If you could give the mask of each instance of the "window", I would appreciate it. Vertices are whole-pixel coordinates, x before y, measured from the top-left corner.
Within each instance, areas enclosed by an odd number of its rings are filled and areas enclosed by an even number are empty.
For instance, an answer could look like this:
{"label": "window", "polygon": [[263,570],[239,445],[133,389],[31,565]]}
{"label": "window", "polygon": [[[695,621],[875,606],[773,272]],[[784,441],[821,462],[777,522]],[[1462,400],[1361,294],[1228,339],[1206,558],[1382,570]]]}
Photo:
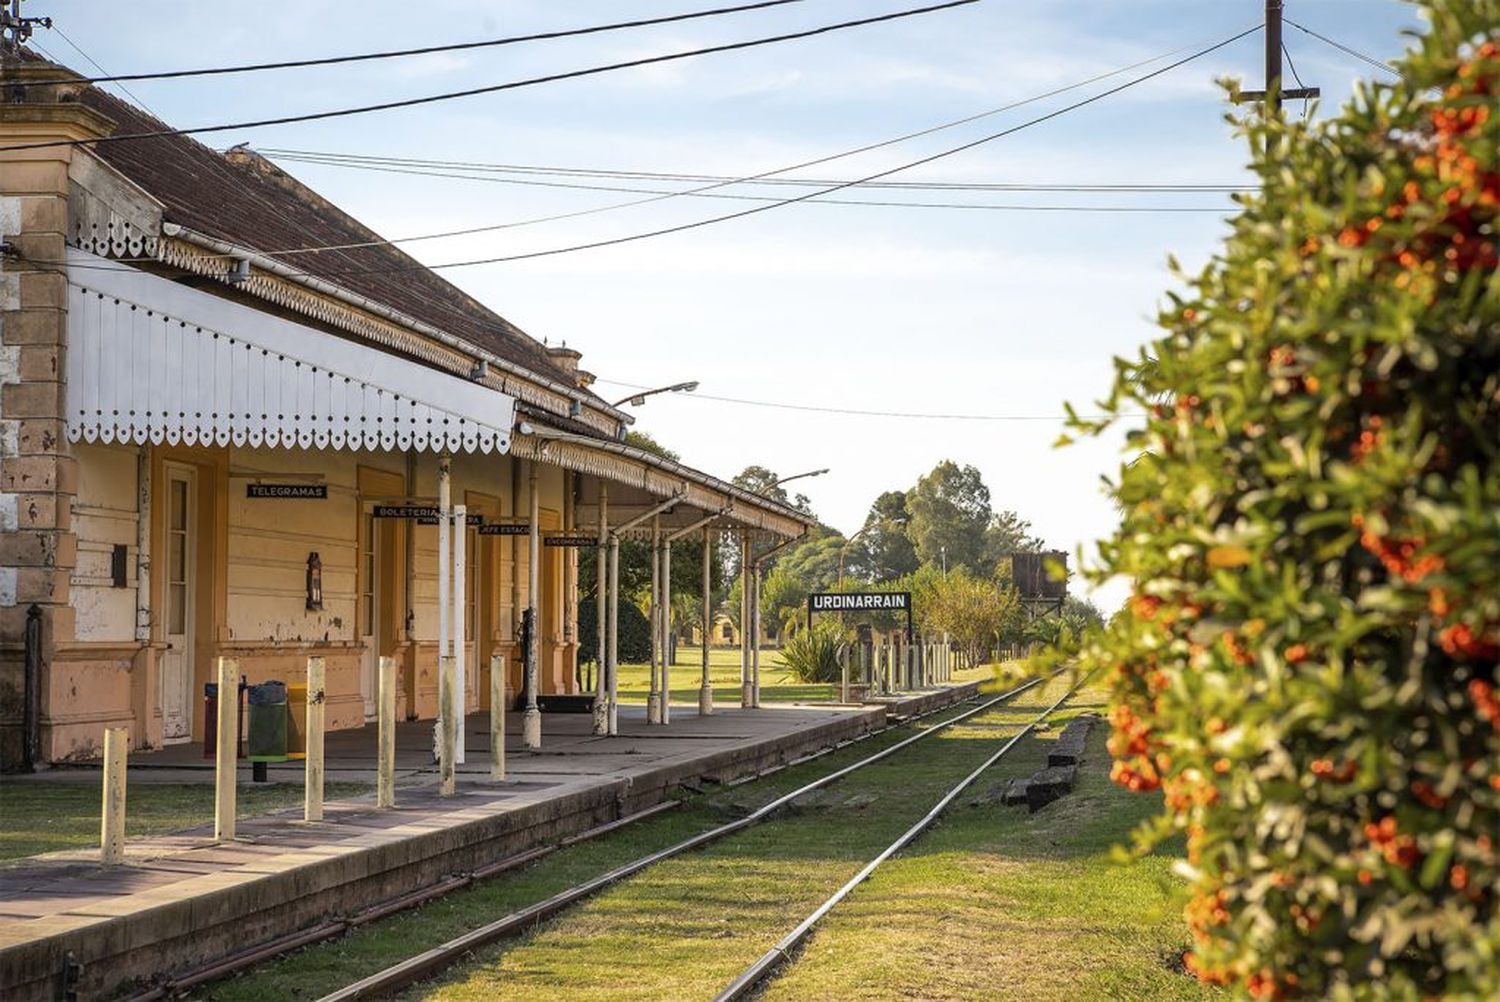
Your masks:
{"label": "window", "polygon": [[730,623],[725,623],[722,629],[723,640],[728,641],[732,641],[734,638],[734,634],[733,625]]}

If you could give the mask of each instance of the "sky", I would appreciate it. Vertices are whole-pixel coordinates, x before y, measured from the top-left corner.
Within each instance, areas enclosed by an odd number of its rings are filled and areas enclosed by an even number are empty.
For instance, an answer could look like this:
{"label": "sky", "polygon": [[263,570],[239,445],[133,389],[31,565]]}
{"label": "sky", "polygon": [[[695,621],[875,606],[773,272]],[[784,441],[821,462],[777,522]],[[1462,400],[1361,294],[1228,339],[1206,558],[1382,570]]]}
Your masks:
{"label": "sky", "polygon": [[[1233,205],[1223,193],[892,192],[854,189],[832,197],[1001,205],[988,210],[803,204],[618,246],[443,271],[536,339],[577,348],[607,400],[638,387],[699,380],[699,393],[655,396],[637,410],[637,425],[697,467],[727,478],[753,462],[787,475],[827,466],[828,475],[798,481],[820,518],[847,534],[857,530],[878,493],[908,487],[943,458],[980,468],[996,507],[1018,511],[1050,545],[1089,556],[1117,521],[1101,484],[1122,462],[1123,431],[1058,450],[1065,401],[1087,414],[1110,387],[1115,356],[1132,356],[1153,334],[1155,309],[1173,284],[1168,255],[1194,270],[1212,255]],[[1260,23],[1263,0],[987,0],[964,7],[788,42],[376,114],[202,136],[209,144],[517,165],[747,176],[843,152],[1013,103],[1178,49],[1177,59]],[[223,5],[177,0],[27,0],[26,13],[56,19],[33,39],[45,53],[81,71],[142,72],[412,47],[561,29],[728,5],[732,0],[426,0]],[[129,84],[130,96],[176,127],[226,123],[439,93],[799,30],[928,4],[931,0],[808,0],[773,9],[592,36],[335,67]],[[1247,148],[1224,117],[1233,111],[1217,81],[1234,77],[1258,88],[1264,59],[1259,33],[1119,93],[966,151],[893,175],[892,180],[999,184],[1248,184]],[[492,232],[402,244],[428,265],[556,249],[689,223],[760,203],[685,197],[549,222],[518,223],[631,201],[640,195],[389,173],[280,160],[283,167],[390,239],[510,223]],[[1167,60],[977,121],[786,176],[854,179],[913,162],[1031,120],[1171,62]],[[1398,0],[1286,0],[1287,18],[1382,60],[1397,57],[1421,22],[1417,9]],[[1357,82],[1379,71],[1288,25],[1284,42],[1304,83],[1323,88],[1323,114],[1344,102]],[[966,416],[958,419],[853,415],[726,402],[715,397],[834,409]],[[1019,210],[1018,205],[1152,208],[1149,212]],[[1108,610],[1124,599],[1126,583],[1113,580],[1092,596]],[[785,195],[789,188],[724,188],[724,192]]]}

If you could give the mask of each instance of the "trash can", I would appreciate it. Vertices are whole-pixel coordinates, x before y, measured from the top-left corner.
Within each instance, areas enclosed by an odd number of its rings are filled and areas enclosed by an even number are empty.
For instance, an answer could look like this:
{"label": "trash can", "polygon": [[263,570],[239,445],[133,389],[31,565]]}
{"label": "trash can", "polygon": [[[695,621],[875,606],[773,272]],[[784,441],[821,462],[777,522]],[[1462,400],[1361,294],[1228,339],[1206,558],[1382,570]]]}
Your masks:
{"label": "trash can", "polygon": [[251,762],[279,762],[287,760],[288,721],[288,701],[286,684],[280,681],[270,681],[250,686],[248,690],[249,715],[247,738],[247,756]]}
{"label": "trash can", "polygon": [[[217,709],[217,700],[218,684],[214,682],[204,684],[204,707],[203,730],[204,760],[213,760],[216,756],[217,730],[218,726]],[[237,687],[239,706],[237,729],[239,739],[236,758],[244,758],[245,720],[244,707],[247,685],[242,677]]]}

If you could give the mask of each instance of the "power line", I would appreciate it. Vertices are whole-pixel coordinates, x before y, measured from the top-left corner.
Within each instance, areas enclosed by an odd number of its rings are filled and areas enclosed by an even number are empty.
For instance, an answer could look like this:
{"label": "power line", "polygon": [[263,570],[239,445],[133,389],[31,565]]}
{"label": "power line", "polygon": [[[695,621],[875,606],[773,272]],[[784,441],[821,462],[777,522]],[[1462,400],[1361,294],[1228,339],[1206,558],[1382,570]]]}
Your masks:
{"label": "power line", "polygon": [[1311,36],[1349,55],[1395,76],[1400,77],[1400,72],[1392,64],[1354,49],[1346,45],[1302,25],[1290,19],[1284,19],[1286,23]]}
{"label": "power line", "polygon": [[[817,187],[843,183],[843,179],[821,179],[702,174],[698,173],[524,165],[354,154],[269,147],[258,147],[257,151],[273,160],[289,159],[335,166],[361,167],[371,165],[435,169],[444,168],[484,173],[686,182],[708,182]],[[1255,190],[1259,186],[1250,183],[1083,183],[884,181],[860,185],[866,188],[895,190],[1097,192],[1194,192],[1223,193]]]}
{"label": "power line", "polygon": [[[405,49],[378,51],[338,56],[179,70],[112,75],[101,66],[85,56],[102,75],[83,79],[90,84],[187,78],[333,65],[461,51],[580,36],[700,19],[806,2],[806,0],[762,0],[757,2],[657,17],[616,22],[577,28],[459,43],[452,43]],[[77,80],[38,81],[45,84],[73,83]]]}
{"label": "power line", "polygon": [[[866,417],[906,419],[987,422],[1007,422],[1038,421],[1057,422],[1070,420],[1066,414],[1034,415],[1011,415],[888,411],[801,404],[722,396],[696,392],[690,395],[680,395],[683,400],[701,400],[772,409]],[[650,389],[647,386],[614,380],[598,379],[598,383],[617,386],[626,389]],[[1111,417],[1145,416],[1139,415],[1080,415],[1080,419],[1095,420]]]}
{"label": "power line", "polygon": [[181,129],[167,129],[83,139],[50,141],[0,147],[1,152],[65,146],[84,146],[183,135],[194,135],[324,120],[412,107],[522,88],[710,54],[740,50],[817,36],[836,31],[928,14],[974,4],[980,0],[947,0],[941,3],[831,24],[800,31],[619,62],[503,83],[333,110]]}
{"label": "power line", "polygon": [[[489,176],[478,176],[447,172],[388,167],[371,164],[336,163],[309,157],[279,157],[275,159],[301,163],[345,167],[383,173],[564,189],[644,194],[673,194],[701,198],[763,202],[779,202],[776,196],[685,191],[663,192],[659,189]],[[1123,213],[1222,212],[1224,207],[1185,206],[1047,205],[929,202],[859,199],[818,199],[808,204],[955,210]],[[406,238],[403,243],[450,236],[456,234],[438,234],[429,236]],[[314,253],[325,248],[313,248],[305,251],[284,251],[280,254]]]}
{"label": "power line", "polygon": [[[753,215],[806,201],[883,178],[955,155],[1048,121],[1138,85],[1230,44],[1259,30],[1261,25],[1254,25],[1228,38],[1201,49],[1188,56],[1111,88],[1008,128],[928,156],[830,187],[727,214],[629,235],[538,251],[416,267],[434,270],[531,259],[625,244],[659,236],[669,235]],[[381,274],[410,270],[410,267],[394,266],[323,273],[319,277],[328,278],[343,274]]]}
{"label": "power line", "polygon": [[[812,168],[955,128],[1044,100],[1160,61],[1194,48],[1195,42],[1093,76],[989,109],[920,129],[839,152],[737,178],[717,179],[691,191],[667,192],[610,204],[508,222],[398,238],[319,245],[261,251],[271,257],[326,251],[350,250],[376,246],[390,246],[423,240],[472,235],[588,216],[665,201],[686,195],[710,192],[731,185],[749,183],[776,183],[793,180],[775,177],[781,174]],[[894,188],[906,182],[882,182]],[[832,186],[841,182],[813,182]],[[875,187],[877,183],[869,183],[861,186]],[[350,154],[338,154],[345,157],[357,156]]]}

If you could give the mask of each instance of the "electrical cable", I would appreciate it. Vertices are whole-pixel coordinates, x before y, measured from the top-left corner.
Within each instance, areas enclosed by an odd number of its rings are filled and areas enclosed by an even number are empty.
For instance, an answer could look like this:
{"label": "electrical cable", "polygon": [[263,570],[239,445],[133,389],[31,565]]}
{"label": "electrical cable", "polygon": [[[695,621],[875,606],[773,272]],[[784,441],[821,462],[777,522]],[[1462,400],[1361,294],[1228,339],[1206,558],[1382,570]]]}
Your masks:
{"label": "electrical cable", "polygon": [[[1070,420],[1069,415],[1011,415],[888,411],[790,403],[740,398],[695,392],[677,395],[673,398],[686,401],[701,400],[772,409],[863,417],[928,420],[984,422],[1011,422],[1034,421],[1059,422]],[[600,378],[597,383],[629,389],[645,390],[652,388],[644,385]],[[1142,414],[1097,415],[1077,415],[1082,420],[1101,420],[1110,418],[1146,416]]]}
{"label": "electrical cable", "polygon": [[[774,177],[777,175],[818,166],[938,133],[1038,102],[1160,61],[1189,50],[1203,43],[1192,43],[1034,95],[979,112],[865,145],[739,178],[724,178],[686,192],[671,192],[599,206],[502,223],[399,238],[317,245],[260,251],[270,257],[329,251],[351,250],[374,246],[390,246],[423,240],[471,235],[581,217],[669,200],[684,195],[708,192],[738,183],[756,183],[793,180]],[[854,182],[850,185],[875,186],[866,182]],[[884,182],[892,186],[906,182]],[[116,259],[128,264],[133,259]],[[825,182],[830,186],[843,182]],[[81,265],[76,267],[102,267]]]}
{"label": "electrical cable", "polygon": [[[717,175],[652,171],[495,164],[321,152],[260,147],[255,151],[271,160],[286,160],[354,168],[375,166],[435,170],[445,169],[480,174],[517,174],[529,176],[615,179],[670,182],[710,182],[811,187],[820,187],[843,183],[843,179],[784,178],[776,177],[752,180],[740,175]],[[1079,183],[887,181],[860,185],[865,188],[909,191],[1050,192],[1133,192],[1230,193],[1257,190],[1259,186],[1252,183]],[[469,177],[468,173],[444,176]]]}
{"label": "electrical cable", "polygon": [[[277,157],[278,160],[328,166],[338,166],[383,173],[551,188],[644,194],[671,194],[702,198],[764,202],[781,201],[775,196],[684,191],[664,192],[659,189],[489,176],[478,176],[438,171],[416,170],[360,164],[340,164],[302,157]],[[839,199],[818,199],[808,204],[963,210],[1123,213],[1222,212],[1224,207],[1183,206],[1045,205],[923,202]],[[452,233],[404,238],[407,243],[450,236]],[[322,248],[279,252],[283,255],[301,253],[315,253]],[[508,224],[507,229],[519,224]]]}
{"label": "electrical cable", "polygon": [[[806,2],[806,0],[761,0],[756,2],[658,17],[608,23],[599,25],[460,43],[451,43],[396,50],[387,50],[338,56],[169,71],[160,71],[113,75],[85,55],[102,76],[83,78],[83,82],[93,84],[132,81],[176,79],[323,66],[453,52],[588,35],[706,18]],[[78,83],[77,79],[37,81],[42,84]]]}
{"label": "electrical cable", "polygon": [[[1145,82],[1228,45],[1261,29],[1259,23],[1179,60],[1106,90],[1005,129],[925,157],[834,186],[727,214],[623,236],[537,251],[416,267],[437,270],[532,259],[625,244],[655,237],[673,234],[750,216],[802,202],[886,177],[955,155],[1043,123]],[[343,274],[383,274],[411,269],[407,267],[396,266],[389,268],[355,269],[351,271],[319,273],[325,279]]]}
{"label": "electrical cable", "polygon": [[1387,62],[1368,55],[1352,48],[1289,19],[1285,19],[1285,23],[1345,53],[1386,72],[1399,77],[1401,72],[1391,64]]}
{"label": "electrical cable", "polygon": [[346,108],[213,125],[112,135],[89,139],[57,140],[0,147],[0,152],[60,147],[86,146],[183,135],[195,135],[325,120],[419,106],[590,76],[620,70],[664,63],[703,55],[735,51],[822,35],[831,32],[929,14],[974,4],[980,0],[946,0],[940,3],[826,25],[800,31],[625,61],[484,86]]}
{"label": "electrical cable", "polygon": [[[1281,43],[1281,50],[1291,71],[1293,77],[1299,88],[1306,90],[1305,84],[1302,80],[1293,60],[1290,50],[1284,43]],[[1303,101],[1303,119],[1308,117],[1310,106],[1310,100],[1304,96]]]}

